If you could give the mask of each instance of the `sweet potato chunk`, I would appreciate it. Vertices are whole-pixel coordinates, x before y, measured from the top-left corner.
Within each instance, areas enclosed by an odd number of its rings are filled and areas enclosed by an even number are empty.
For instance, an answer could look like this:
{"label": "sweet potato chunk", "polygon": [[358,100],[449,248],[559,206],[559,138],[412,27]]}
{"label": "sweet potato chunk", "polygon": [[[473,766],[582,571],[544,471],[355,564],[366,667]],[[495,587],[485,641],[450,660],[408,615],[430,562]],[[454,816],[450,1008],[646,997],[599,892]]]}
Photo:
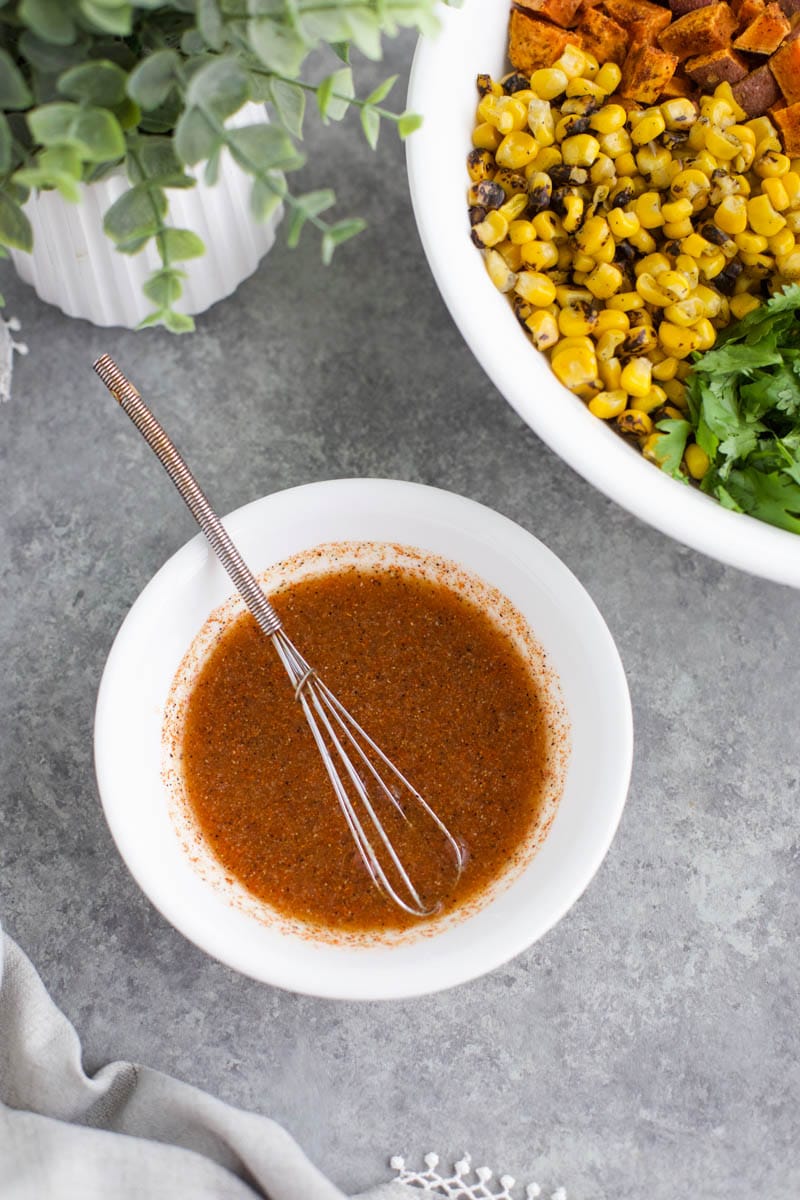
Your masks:
{"label": "sweet potato chunk", "polygon": [[800,100],[800,39],[793,39],[779,49],[770,59],[769,66],[785,99],[791,105]]}
{"label": "sweet potato chunk", "polygon": [[768,0],[732,0],[731,7],[733,13],[736,18],[738,29],[742,30],[753,20],[765,10]]}
{"label": "sweet potato chunk", "polygon": [[632,48],[623,65],[620,91],[624,97],[650,105],[656,101],[673,75],[678,63],[677,57],[647,44]]}
{"label": "sweet potato chunk", "polygon": [[688,13],[674,22],[661,33],[658,42],[661,48],[681,60],[696,56],[710,54],[728,46],[737,24],[728,3],[715,3]]}
{"label": "sweet potato chunk", "polygon": [[758,15],[734,41],[735,49],[749,53],[772,54],[780,45],[791,29],[790,23],[777,2],[772,1],[759,16]]}
{"label": "sweet potato chunk", "polygon": [[670,7],[675,18],[685,15],[686,13],[709,5],[715,2],[715,0],[670,0]]}
{"label": "sweet potato chunk", "polygon": [[626,29],[630,29],[634,24],[638,25],[644,41],[651,42],[659,32],[669,25],[671,18],[670,10],[646,0],[602,0],[602,5],[608,15]]}
{"label": "sweet potato chunk", "polygon": [[559,26],[565,28],[572,26],[575,22],[577,12],[581,5],[581,0],[515,0],[518,6]]}
{"label": "sweet potato chunk", "polygon": [[538,68],[551,66],[568,44],[580,45],[580,38],[576,33],[564,30],[530,16],[516,9],[512,9],[509,26],[509,58],[512,65],[516,70],[528,75]]}
{"label": "sweet potato chunk", "polygon": [[584,12],[577,27],[582,40],[582,46],[601,63],[612,61],[618,64],[623,64],[628,48],[629,34],[621,25],[595,8],[590,8]]}
{"label": "sweet potato chunk", "polygon": [[765,64],[746,76],[743,80],[733,85],[732,90],[735,100],[747,114],[751,118],[763,115],[780,97],[780,90],[769,65]]}
{"label": "sweet potato chunk", "polygon": [[695,92],[695,88],[691,80],[687,78],[684,74],[676,70],[675,74],[665,84],[658,99],[663,100],[674,98],[692,98]]}
{"label": "sweet potato chunk", "polygon": [[712,91],[720,82],[727,82],[733,85],[746,77],[749,69],[747,63],[741,56],[731,49],[723,49],[710,54],[688,59],[685,65],[686,73],[703,91]]}
{"label": "sweet potato chunk", "polygon": [[772,117],[781,134],[786,154],[792,157],[800,156],[800,103],[795,103],[773,112]]}

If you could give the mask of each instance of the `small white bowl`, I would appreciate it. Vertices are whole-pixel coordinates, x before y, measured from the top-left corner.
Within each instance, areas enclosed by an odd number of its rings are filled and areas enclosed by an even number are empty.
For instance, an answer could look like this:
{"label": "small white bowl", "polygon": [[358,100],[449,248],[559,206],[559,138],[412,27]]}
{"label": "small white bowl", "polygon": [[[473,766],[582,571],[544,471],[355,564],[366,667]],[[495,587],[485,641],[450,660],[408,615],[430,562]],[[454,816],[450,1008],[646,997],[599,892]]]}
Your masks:
{"label": "small white bowl", "polygon": [[579,897],[595,873],[613,838],[627,794],[632,754],[632,727],[629,695],[620,659],[605,623],[582,585],[546,547],[510,520],[467,499],[429,487],[387,480],[336,480],[292,489],[255,501],[226,517],[225,524],[255,573],[323,542],[380,541],[415,547],[452,560],[503,592],[525,617],[558,677],[570,727],[571,753],[562,798],[545,842],[514,882],[477,913],[426,937],[393,945],[344,946],[312,941],[247,914],[206,881],[192,864],[171,815],[162,772],[162,722],[173,679],[189,647],[211,613],[231,594],[231,584],[200,534],[176,553],[146,586],[123,623],[109,655],[98,696],[95,726],[96,771],[104,810],[117,846],[140,887],[173,925],[213,957],[254,978],[298,992],[347,999],[401,998],[440,990],[494,969],[541,937]]}
{"label": "small white bowl", "polygon": [[496,291],[484,268],[482,257],[470,241],[466,202],[467,178],[465,163],[475,119],[477,73],[488,72],[499,78],[505,71],[509,3],[505,0],[466,0],[462,9],[439,7],[440,31],[436,36],[419,40],[411,75],[407,107],[424,116],[423,127],[408,140],[407,161],[413,207],[426,256],[442,296],[467,344],[499,391],[546,444],[593,485],[646,522],[683,543],[750,573],[800,588],[800,536],[723,508],[717,501],[670,478],[640,456],[555,379],[545,359],[532,346],[514,316],[507,298]]}

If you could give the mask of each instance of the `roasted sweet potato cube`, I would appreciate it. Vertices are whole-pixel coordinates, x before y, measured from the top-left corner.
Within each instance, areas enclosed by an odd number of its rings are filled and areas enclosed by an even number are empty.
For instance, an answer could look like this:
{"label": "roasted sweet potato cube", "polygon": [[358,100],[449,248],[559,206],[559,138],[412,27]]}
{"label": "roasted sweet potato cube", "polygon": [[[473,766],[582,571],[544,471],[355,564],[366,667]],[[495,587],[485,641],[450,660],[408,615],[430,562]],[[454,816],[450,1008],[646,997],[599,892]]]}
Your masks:
{"label": "roasted sweet potato cube", "polygon": [[796,13],[800,12],[800,0],[780,0],[780,5],[782,9],[790,18]]}
{"label": "roasted sweet potato cube", "polygon": [[768,63],[758,68],[732,87],[732,91],[736,101],[750,118],[763,115],[774,104],[780,99],[780,90]]}
{"label": "roasted sweet potato cube", "polygon": [[772,56],[769,62],[769,66],[782,93],[790,106],[800,100],[800,37],[789,41]]}
{"label": "roasted sweet potato cube", "polygon": [[800,156],[800,103],[796,103],[774,111],[772,117],[781,134],[786,154],[792,157]]}
{"label": "roasted sweet potato cube", "polygon": [[740,0],[740,4],[731,6],[737,22],[737,28],[740,33],[744,30],[759,16],[766,10],[768,0]]}
{"label": "roasted sweet potato cube", "polygon": [[635,24],[639,26],[644,41],[652,42],[660,31],[669,25],[671,18],[670,10],[646,0],[602,0],[602,5],[608,15],[628,30]]}
{"label": "roasted sweet potato cube", "polygon": [[677,57],[650,45],[640,45],[630,50],[622,69],[622,79],[620,89],[623,96],[650,105],[655,102],[674,73],[678,63]]}
{"label": "roasted sweet potato cube", "polygon": [[659,99],[664,100],[674,98],[691,98],[696,90],[691,80],[682,73],[676,70],[675,74],[666,83],[661,91]]}
{"label": "roasted sweet potato cube", "polygon": [[674,22],[659,35],[658,43],[665,52],[673,54],[681,61],[691,57],[709,54],[728,46],[736,27],[736,21],[728,3],[715,3],[688,13]]}
{"label": "roasted sweet potato cube", "polygon": [[509,59],[515,69],[525,74],[530,74],[537,69],[550,66],[561,55],[568,44],[580,45],[580,36],[571,31],[567,31],[530,16],[516,9],[512,9],[509,26]]}
{"label": "roasted sweet potato cube", "polygon": [[566,28],[575,24],[577,12],[581,5],[581,0],[515,0],[518,6],[561,27]]}
{"label": "roasted sweet potato cube", "polygon": [[670,7],[674,17],[677,18],[684,15],[688,12],[704,7],[715,2],[715,0],[670,0]]}
{"label": "roasted sweet potato cube", "polygon": [[577,28],[582,40],[582,46],[601,63],[611,61],[622,65],[627,54],[630,37],[628,31],[611,18],[594,7],[584,11]]}
{"label": "roasted sweet potato cube", "polygon": [[685,67],[687,75],[704,91],[712,91],[720,82],[727,82],[733,85],[746,77],[749,70],[746,60],[734,51],[728,48],[706,55],[700,56],[687,60]]}
{"label": "roasted sweet potato cube", "polygon": [[747,53],[768,54],[774,53],[791,30],[791,24],[776,1],[768,4],[764,11],[753,20],[736,39],[733,44],[736,49]]}

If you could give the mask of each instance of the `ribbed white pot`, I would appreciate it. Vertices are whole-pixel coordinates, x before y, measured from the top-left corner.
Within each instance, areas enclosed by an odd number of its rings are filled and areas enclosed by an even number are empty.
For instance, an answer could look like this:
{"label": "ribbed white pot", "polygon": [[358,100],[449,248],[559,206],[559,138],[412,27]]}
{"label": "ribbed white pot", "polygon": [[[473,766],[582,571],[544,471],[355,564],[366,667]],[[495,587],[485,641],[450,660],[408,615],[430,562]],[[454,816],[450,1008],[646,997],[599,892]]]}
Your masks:
{"label": "ribbed white pot", "polygon": [[[81,186],[81,201],[72,204],[54,191],[33,192],[24,207],[34,231],[33,253],[10,251],[19,278],[33,286],[39,297],[70,316],[84,318],[100,326],[136,327],[154,305],[142,294],[142,285],[161,262],[152,243],[134,256],[120,254],[103,232],[103,215],[129,185],[121,168],[101,181]],[[205,242],[206,255],[178,265],[186,272],[183,295],[174,307],[179,311],[195,315],[231,293],[252,273],[273,244],[283,212],[281,207],[264,223],[256,221],[250,210],[251,180],[224,150],[217,181],[212,187],[203,182],[204,163],[189,172],[198,180],[192,189],[169,189],[168,221],[174,226],[195,231]],[[263,105],[247,105],[228,122],[237,127],[268,120]]]}

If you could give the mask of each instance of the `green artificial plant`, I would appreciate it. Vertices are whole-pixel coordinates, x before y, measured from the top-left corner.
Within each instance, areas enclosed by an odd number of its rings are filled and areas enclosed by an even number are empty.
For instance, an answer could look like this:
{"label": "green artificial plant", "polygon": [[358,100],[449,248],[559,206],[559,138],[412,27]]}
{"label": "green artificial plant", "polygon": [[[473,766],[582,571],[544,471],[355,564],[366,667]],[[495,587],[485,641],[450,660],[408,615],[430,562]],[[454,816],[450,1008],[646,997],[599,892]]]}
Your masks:
{"label": "green artificial plant", "polygon": [[[320,235],[323,260],[328,263],[336,247],[365,227],[360,217],[329,221],[325,215],[336,201],[330,188],[299,195],[290,190],[285,176],[304,165],[300,144],[307,99],[313,99],[324,121],[340,120],[351,106],[357,106],[364,134],[371,148],[377,144],[381,120],[392,121],[403,138],[419,125],[418,116],[389,112],[382,104],[395,80],[389,78],[364,99],[356,97],[348,53],[352,45],[373,61],[381,58],[381,37],[403,27],[432,28],[434,0],[13,0],[0,0],[0,255],[9,247],[31,250],[32,230],[22,206],[32,189],[56,189],[69,201],[79,201],[81,185],[122,166],[131,185],[105,212],[104,229],[120,253],[135,254],[152,241],[161,263],[143,287],[154,308],[141,324],[162,324],[175,333],[193,329],[193,319],[175,310],[185,275],[179,264],[204,254],[204,244],[195,231],[167,224],[168,189],[194,186],[187,168],[203,162],[205,180],[214,183],[224,149],[252,177],[251,205],[254,216],[264,221],[282,202],[287,210],[288,243],[295,246],[305,225],[312,225]],[[301,75],[309,53],[329,45],[343,64],[316,84]],[[270,104],[270,122],[228,129],[226,120],[251,100]]]}

